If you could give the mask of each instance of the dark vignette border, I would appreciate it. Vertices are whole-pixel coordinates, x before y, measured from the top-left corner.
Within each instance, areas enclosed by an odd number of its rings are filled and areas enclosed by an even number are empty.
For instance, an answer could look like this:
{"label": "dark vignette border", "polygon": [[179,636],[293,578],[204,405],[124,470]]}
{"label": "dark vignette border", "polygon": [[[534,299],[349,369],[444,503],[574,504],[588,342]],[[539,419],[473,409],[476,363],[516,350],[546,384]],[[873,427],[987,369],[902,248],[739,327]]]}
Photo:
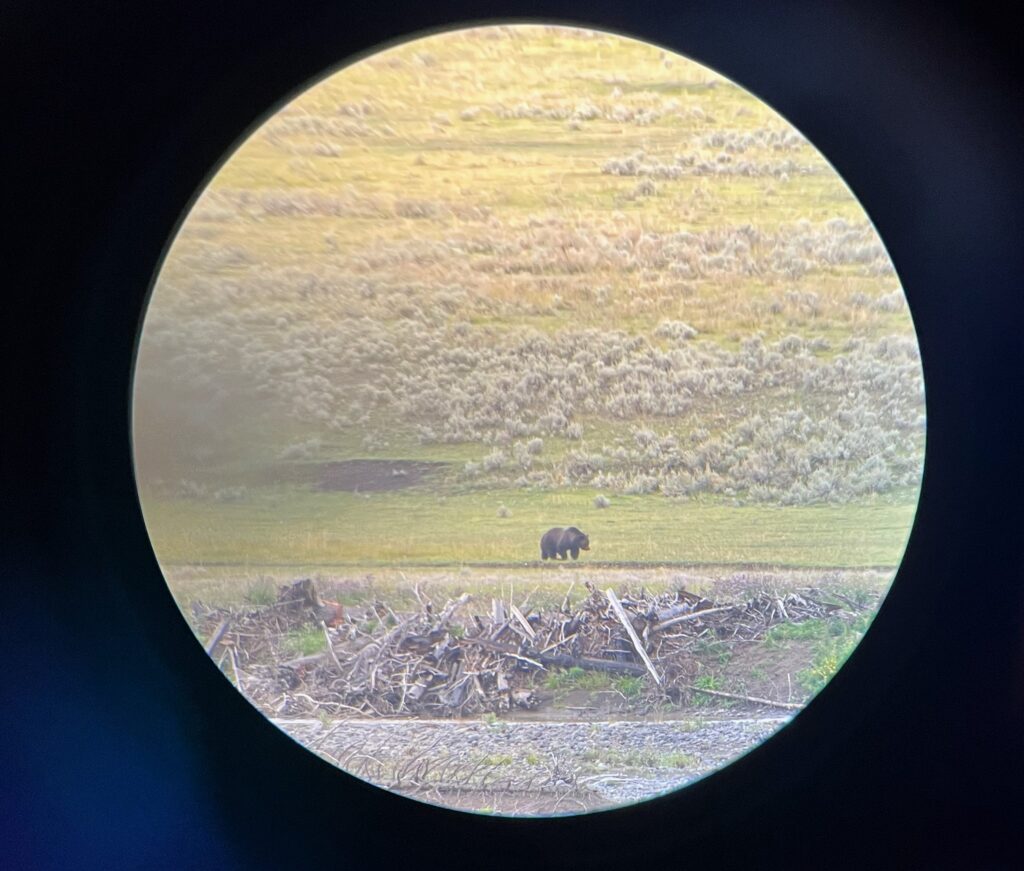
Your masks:
{"label": "dark vignette border", "polygon": [[1004,867],[1021,837],[1013,809],[1024,799],[1024,642],[1018,507],[1020,410],[1013,388],[1023,368],[1017,316],[1021,266],[1016,80],[997,14],[907,5],[785,3],[647,4],[495,3],[485,17],[586,23],[661,44],[725,74],[782,113],[830,160],[869,213],[899,271],[917,328],[927,386],[929,433],[921,503],[901,571],[867,638],[837,677],[790,727],[737,763],[675,796],[593,816],[543,821],[478,818],[408,802],[338,773],[289,741],[225,686],[181,622],[153,558],[135,496],[128,438],[130,371],[138,325],[152,271],[171,232],[209,170],[268,108],[346,58],[405,35],[483,19],[477,4],[389,2],[349,9],[325,1],[121,4],[102,0],[85,6],[23,5],[3,13],[13,35],[6,81],[15,82],[6,146],[19,169],[8,208],[22,231],[12,280],[11,445],[4,448],[5,508],[12,508],[4,566],[4,788],[0,793],[4,852],[14,867],[277,867],[312,862],[348,865],[633,867],[641,863],[840,867],[868,864],[944,867]]}

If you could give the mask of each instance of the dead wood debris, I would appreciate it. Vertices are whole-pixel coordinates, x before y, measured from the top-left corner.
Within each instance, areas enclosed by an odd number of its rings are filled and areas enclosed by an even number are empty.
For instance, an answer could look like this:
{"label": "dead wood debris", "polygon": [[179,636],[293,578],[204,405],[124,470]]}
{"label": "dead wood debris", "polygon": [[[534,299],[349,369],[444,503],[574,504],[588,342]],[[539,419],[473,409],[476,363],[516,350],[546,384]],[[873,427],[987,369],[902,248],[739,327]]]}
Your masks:
{"label": "dead wood debris", "polygon": [[[588,597],[570,609],[568,592],[560,608],[542,611],[496,599],[482,603],[465,594],[438,609],[426,593],[416,588],[419,611],[397,615],[382,601],[363,609],[345,609],[321,599],[310,578],[281,587],[276,604],[249,610],[212,609],[195,602],[191,611],[196,631],[231,667],[230,674],[255,704],[272,716],[419,716],[452,717],[536,707],[541,700],[537,689],[547,671],[574,668],[644,678],[645,696],[679,697],[691,691],[695,668],[693,646],[701,641],[756,640],[774,625],[844,613],[836,604],[813,597],[814,590],[783,595],[765,593],[735,604],[719,604],[683,589],[659,595],[638,591],[602,592],[586,581]],[[293,647],[296,634],[318,632],[325,639],[324,652],[302,654]],[[662,686],[648,679],[656,673]]]}

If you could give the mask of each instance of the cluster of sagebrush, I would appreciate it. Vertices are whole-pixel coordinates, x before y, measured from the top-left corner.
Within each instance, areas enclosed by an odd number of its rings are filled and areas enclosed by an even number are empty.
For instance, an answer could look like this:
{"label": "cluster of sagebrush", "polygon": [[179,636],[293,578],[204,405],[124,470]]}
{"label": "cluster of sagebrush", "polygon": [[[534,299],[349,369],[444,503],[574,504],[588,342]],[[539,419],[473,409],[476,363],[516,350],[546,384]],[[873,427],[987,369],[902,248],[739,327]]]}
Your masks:
{"label": "cluster of sagebrush", "polygon": [[[219,312],[214,318],[193,316],[185,333],[180,320],[155,319],[147,328],[150,354],[164,352],[166,372],[206,402],[239,401],[238,386],[257,398],[272,398],[294,416],[329,431],[362,428],[380,446],[395,426],[413,430],[421,442],[474,442],[495,447],[466,473],[542,486],[564,482],[585,483],[617,492],[746,493],[753,498],[843,498],[909,484],[919,467],[922,404],[919,363],[914,340],[905,336],[850,340],[833,355],[826,339],[789,335],[770,344],[753,334],[735,351],[701,339],[694,328],[680,321],[663,320],[647,335],[615,330],[564,330],[552,335],[527,328],[497,328],[445,322],[445,314],[472,304],[469,294],[459,289],[435,290],[434,322],[401,315],[401,305],[422,306],[415,287],[366,294],[365,302],[387,301],[392,318],[349,317],[322,323],[294,323],[285,309],[218,309],[215,298],[232,299],[231,289],[219,286],[214,297],[188,297],[197,308]],[[668,441],[648,439],[644,444],[594,445],[586,421],[662,420]],[[572,452],[556,464],[539,462],[539,441],[547,436],[586,442],[584,453]],[[702,437],[701,422],[720,400],[729,400],[732,411],[714,436]],[[787,305],[815,307],[814,294],[791,292]],[[310,455],[309,443],[284,450],[285,459]],[[305,293],[327,297],[332,290],[309,280]],[[672,442],[673,433],[685,434],[685,443]],[[871,304],[888,307],[889,294]]]}
{"label": "cluster of sagebrush", "polygon": [[[209,229],[233,214],[331,214],[335,206],[443,223],[453,217],[427,200],[364,201],[351,192],[323,201],[297,190],[279,201],[224,192],[203,198],[189,227],[192,245],[160,282],[160,304],[149,313],[139,372],[141,415],[196,436],[181,444],[225,442],[263,415],[297,420],[314,437],[271,449],[278,460],[313,459],[333,433],[357,433],[367,451],[383,450],[396,430],[430,443],[477,443],[482,451],[464,475],[484,485],[557,486],[583,483],[618,493],[714,493],[786,501],[839,500],[913,484],[920,467],[923,403],[916,345],[910,336],[878,333],[886,318],[904,307],[902,291],[814,290],[793,279],[825,269],[872,275],[892,268],[868,223],[797,221],[770,231],[750,226],[673,233],[625,232],[614,223],[586,228],[560,218],[536,216],[493,232],[494,216],[457,221],[439,235],[405,242],[381,240],[314,268],[263,269],[242,244],[217,245]],[[739,296],[726,317],[702,305],[689,278],[733,279],[760,275],[765,291]],[[642,421],[660,435],[643,443],[601,437],[601,421],[617,429]],[[723,316],[733,325],[727,345],[705,337]],[[615,313],[642,316],[628,331],[598,326],[615,321]],[[547,332],[528,326],[534,316],[563,318],[565,323]],[[579,444],[569,453],[543,451],[544,438]],[[743,323],[765,325],[778,338],[768,341]],[[822,334],[837,326],[854,338],[832,340]],[[868,324],[878,339],[858,338],[856,324]]]}
{"label": "cluster of sagebrush", "polygon": [[481,229],[475,237],[463,231],[440,240],[426,240],[415,245],[381,243],[352,261],[366,273],[430,260],[442,261],[456,253],[464,254],[469,271],[493,275],[604,275],[628,277],[637,273],[688,278],[734,277],[798,278],[823,268],[854,267],[861,275],[879,275],[891,272],[891,265],[883,246],[867,222],[851,225],[838,218],[825,226],[802,221],[769,232],[750,225],[701,231],[630,233],[615,224],[584,228],[565,224],[504,228],[502,233],[488,235]]}
{"label": "cluster of sagebrush", "polygon": [[830,170],[818,163],[803,163],[791,158],[779,160],[734,159],[733,152],[722,150],[716,152],[694,151],[678,153],[665,160],[639,151],[622,158],[611,158],[602,163],[601,170],[604,174],[620,176],[643,176],[660,179],[677,179],[689,176],[724,176],[769,177],[785,180],[794,175],[826,175]]}
{"label": "cluster of sagebrush", "polygon": [[851,341],[849,351],[825,362],[812,359],[789,338],[789,357],[768,348],[756,338],[748,341],[729,366],[715,368],[713,379],[704,379],[699,369],[688,393],[693,407],[700,410],[717,396],[730,395],[732,409],[713,436],[700,422],[705,417],[697,413],[670,414],[671,403],[657,403],[655,390],[646,393],[651,419],[664,418],[658,426],[634,427],[631,439],[590,438],[581,426],[582,444],[554,462],[538,465],[506,431],[492,437],[500,444],[479,463],[466,464],[465,477],[503,485],[547,487],[575,484],[625,494],[658,492],[671,496],[686,496],[704,492],[786,504],[844,500],[915,485],[920,474],[924,418],[916,351],[912,340],[894,336],[874,343]]}
{"label": "cluster of sagebrush", "polygon": [[[394,317],[389,298],[419,284],[419,275],[431,272],[419,317],[429,318],[430,299],[438,289],[437,269],[451,277],[440,281],[480,297],[471,313],[481,313],[479,306],[491,306],[489,314],[546,313],[560,308],[551,298],[539,305],[533,294],[494,293],[494,280],[508,282],[512,291],[521,277],[536,285],[568,286],[577,297],[598,278],[616,286],[619,294],[628,294],[638,280],[669,291],[676,280],[756,278],[761,282],[799,278],[825,269],[869,276],[891,274],[892,268],[882,244],[867,221],[852,223],[840,218],[821,223],[800,220],[768,230],[747,224],[692,232],[636,231],[635,227],[616,220],[584,225],[565,218],[532,218],[527,221],[503,222],[485,207],[435,200],[365,194],[348,187],[328,193],[301,188],[265,191],[258,197],[228,190],[203,199],[196,212],[211,224],[227,211],[259,218],[347,217],[374,220],[404,219],[439,224],[438,232],[416,238],[378,238],[351,251],[328,266],[303,270],[257,271],[250,291],[261,298],[260,285],[271,281],[277,293],[273,304],[285,305],[298,294],[310,295],[303,283],[320,283],[325,305],[342,305],[374,317]],[[194,274],[216,275],[227,267],[252,264],[256,258],[237,245],[227,249],[212,240],[184,259]],[[199,219],[189,229],[195,238],[205,225]],[[337,242],[329,237],[324,240],[328,248]]]}

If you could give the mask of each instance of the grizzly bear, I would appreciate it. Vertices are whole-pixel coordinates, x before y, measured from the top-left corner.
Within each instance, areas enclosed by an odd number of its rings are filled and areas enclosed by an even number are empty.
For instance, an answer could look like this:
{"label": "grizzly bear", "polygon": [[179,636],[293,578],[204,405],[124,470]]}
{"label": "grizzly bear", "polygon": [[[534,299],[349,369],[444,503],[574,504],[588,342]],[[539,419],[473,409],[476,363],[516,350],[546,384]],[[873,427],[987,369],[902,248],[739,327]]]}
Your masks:
{"label": "grizzly bear", "polygon": [[573,560],[578,559],[580,550],[589,550],[589,537],[576,527],[561,528],[557,527],[548,530],[541,538],[541,555],[543,560],[552,559],[568,559],[567,554],[571,553]]}

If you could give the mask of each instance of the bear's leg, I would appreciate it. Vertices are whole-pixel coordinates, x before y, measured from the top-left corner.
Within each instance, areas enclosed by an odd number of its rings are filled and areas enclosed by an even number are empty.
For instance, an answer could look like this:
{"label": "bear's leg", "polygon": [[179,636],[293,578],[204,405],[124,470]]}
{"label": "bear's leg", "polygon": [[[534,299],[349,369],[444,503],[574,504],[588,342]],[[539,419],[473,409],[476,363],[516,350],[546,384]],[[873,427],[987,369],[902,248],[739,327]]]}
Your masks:
{"label": "bear's leg", "polygon": [[574,560],[578,559],[579,555],[580,552],[578,548],[575,547],[571,549],[571,553],[572,557]]}

